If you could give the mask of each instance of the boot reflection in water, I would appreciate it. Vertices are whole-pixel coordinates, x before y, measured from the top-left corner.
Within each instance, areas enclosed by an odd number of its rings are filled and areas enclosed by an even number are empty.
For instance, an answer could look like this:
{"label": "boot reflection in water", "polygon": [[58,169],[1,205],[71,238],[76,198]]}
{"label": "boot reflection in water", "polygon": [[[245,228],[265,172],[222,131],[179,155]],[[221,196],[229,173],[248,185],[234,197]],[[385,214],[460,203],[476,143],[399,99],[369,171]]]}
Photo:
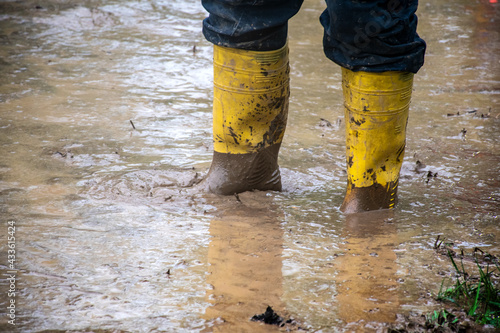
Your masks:
{"label": "boot reflection in water", "polygon": [[360,214],[351,214],[346,216],[346,224],[344,236],[345,244],[345,255],[337,257],[335,265],[336,274],[338,314],[339,318],[348,323],[363,321],[368,322],[389,323],[395,321],[399,305],[397,265],[397,258],[394,252],[394,247],[399,243],[395,224],[391,222],[392,212],[386,210]]}
{"label": "boot reflection in water", "polygon": [[[214,326],[210,328],[209,332],[254,332],[268,329],[272,331],[275,327],[267,327],[260,323],[250,321],[253,315],[260,314],[266,311],[267,306],[271,306],[280,315],[285,311],[281,299],[282,293],[282,254],[283,232],[279,222],[282,218],[276,213],[278,209],[274,207],[249,207],[237,202],[237,209],[232,205],[226,209],[220,209],[220,218],[215,219],[210,222],[210,231],[211,239],[208,252],[209,274],[207,279],[211,289],[207,291],[207,299],[212,305],[206,309],[204,319],[211,321]],[[248,200],[242,197],[243,202]]]}
{"label": "boot reflection in water", "polygon": [[[324,28],[323,46],[326,57],[342,67],[346,130],[346,155],[348,179],[347,192],[340,211],[354,213],[382,209],[390,209],[395,206],[399,175],[404,153],[406,129],[413,76],[423,65],[426,44],[417,34],[417,1],[405,0],[396,1],[382,0],[362,1],[326,0],[327,8],[319,18]],[[289,80],[287,37],[287,21],[299,11],[303,0],[254,1],[256,2],[201,0],[209,15],[203,22],[203,35],[214,44],[214,83],[213,128],[214,152],[212,164],[205,182],[206,188],[212,192],[226,195],[252,190],[281,190],[281,181],[277,158],[285,129],[288,110]]]}

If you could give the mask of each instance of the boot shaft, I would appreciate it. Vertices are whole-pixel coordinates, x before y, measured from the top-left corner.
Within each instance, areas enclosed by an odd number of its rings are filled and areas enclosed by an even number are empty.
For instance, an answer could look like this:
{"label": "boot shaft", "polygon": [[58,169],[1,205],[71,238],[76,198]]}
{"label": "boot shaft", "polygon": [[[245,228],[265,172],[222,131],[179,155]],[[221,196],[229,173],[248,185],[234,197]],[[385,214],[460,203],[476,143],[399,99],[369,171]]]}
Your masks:
{"label": "boot shaft", "polygon": [[289,74],[288,51],[287,46],[275,51],[253,51],[234,49],[214,46],[214,93],[213,116],[213,128],[214,150],[219,153],[242,154],[257,152],[274,144],[281,143],[283,137],[287,119],[289,92]]}

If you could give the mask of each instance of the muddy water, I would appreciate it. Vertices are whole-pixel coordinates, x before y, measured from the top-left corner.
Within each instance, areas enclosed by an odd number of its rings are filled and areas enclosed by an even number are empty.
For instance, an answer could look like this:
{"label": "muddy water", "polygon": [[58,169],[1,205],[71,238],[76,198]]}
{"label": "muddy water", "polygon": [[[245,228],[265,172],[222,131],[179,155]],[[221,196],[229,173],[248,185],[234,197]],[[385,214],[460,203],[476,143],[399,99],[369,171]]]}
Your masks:
{"label": "muddy water", "polygon": [[[396,313],[426,313],[440,306],[433,300],[443,277],[452,275],[451,265],[431,248],[437,235],[468,251],[477,246],[499,256],[500,154],[500,74],[499,6],[485,1],[421,1],[419,33],[429,43],[426,64],[415,78],[406,156],[400,184],[400,201],[396,211],[345,217],[339,211],[345,184],[343,118],[339,69],[322,56],[321,29],[317,19],[324,7],[322,0],[307,0],[299,14],[290,22],[291,94],[289,124],[280,155],[284,188],[283,193],[244,193],[238,198],[203,194],[193,185],[207,172],[211,159],[212,48],[202,37],[200,22],[207,15],[197,1],[28,1],[0,3],[0,184],[2,241],[0,267],[3,273],[11,270],[7,258],[7,221],[15,221],[16,274],[16,298],[0,297],[2,315],[13,298],[16,303],[16,329],[3,314],[0,320],[1,331],[23,331],[102,329],[138,332],[185,331],[278,331],[276,327],[248,321],[253,315],[263,313],[268,305],[284,318],[294,318],[288,329],[307,328],[311,331],[375,331],[396,320]],[[2,279],[0,290],[6,296],[10,285]]]}

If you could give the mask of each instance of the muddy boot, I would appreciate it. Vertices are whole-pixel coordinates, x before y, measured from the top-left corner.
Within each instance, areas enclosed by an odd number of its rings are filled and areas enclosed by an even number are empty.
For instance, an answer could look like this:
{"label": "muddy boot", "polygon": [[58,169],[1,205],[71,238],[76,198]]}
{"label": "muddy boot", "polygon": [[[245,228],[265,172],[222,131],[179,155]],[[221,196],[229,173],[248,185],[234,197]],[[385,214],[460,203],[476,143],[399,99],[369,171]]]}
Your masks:
{"label": "muddy boot", "polygon": [[214,82],[213,127],[214,153],[211,167],[204,183],[210,192],[226,195],[252,190],[281,190],[281,177],[277,161],[279,148],[285,131],[288,111],[289,81],[288,46],[272,51],[252,51],[214,46]]}
{"label": "muddy boot", "polygon": [[340,210],[346,213],[353,213],[381,209],[391,209],[396,205],[399,175],[405,151],[406,129],[412,88],[413,74],[405,72],[385,72],[381,73],[353,72],[343,68],[342,70],[345,107],[346,139],[346,155],[348,182],[346,195]]}

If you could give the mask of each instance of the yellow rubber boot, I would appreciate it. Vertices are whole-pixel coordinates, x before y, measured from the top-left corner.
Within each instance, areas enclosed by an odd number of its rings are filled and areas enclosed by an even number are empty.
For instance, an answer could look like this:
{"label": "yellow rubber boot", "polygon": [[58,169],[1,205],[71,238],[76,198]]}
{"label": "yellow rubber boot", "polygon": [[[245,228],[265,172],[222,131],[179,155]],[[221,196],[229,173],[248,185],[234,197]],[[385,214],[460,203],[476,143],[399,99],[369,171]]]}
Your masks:
{"label": "yellow rubber boot", "polygon": [[213,125],[214,154],[212,164],[205,182],[210,192],[227,195],[252,190],[281,190],[281,178],[277,158],[287,122],[289,90],[289,67],[287,46],[275,51],[253,51],[214,46],[214,80]]}
{"label": "yellow rubber boot", "polygon": [[391,209],[396,205],[399,174],[404,156],[406,137],[406,131],[413,80],[413,74],[406,72],[385,72],[381,73],[355,72],[342,68],[345,109],[346,137],[346,153],[348,184],[345,198],[340,210],[346,213],[353,213],[381,209]]}

